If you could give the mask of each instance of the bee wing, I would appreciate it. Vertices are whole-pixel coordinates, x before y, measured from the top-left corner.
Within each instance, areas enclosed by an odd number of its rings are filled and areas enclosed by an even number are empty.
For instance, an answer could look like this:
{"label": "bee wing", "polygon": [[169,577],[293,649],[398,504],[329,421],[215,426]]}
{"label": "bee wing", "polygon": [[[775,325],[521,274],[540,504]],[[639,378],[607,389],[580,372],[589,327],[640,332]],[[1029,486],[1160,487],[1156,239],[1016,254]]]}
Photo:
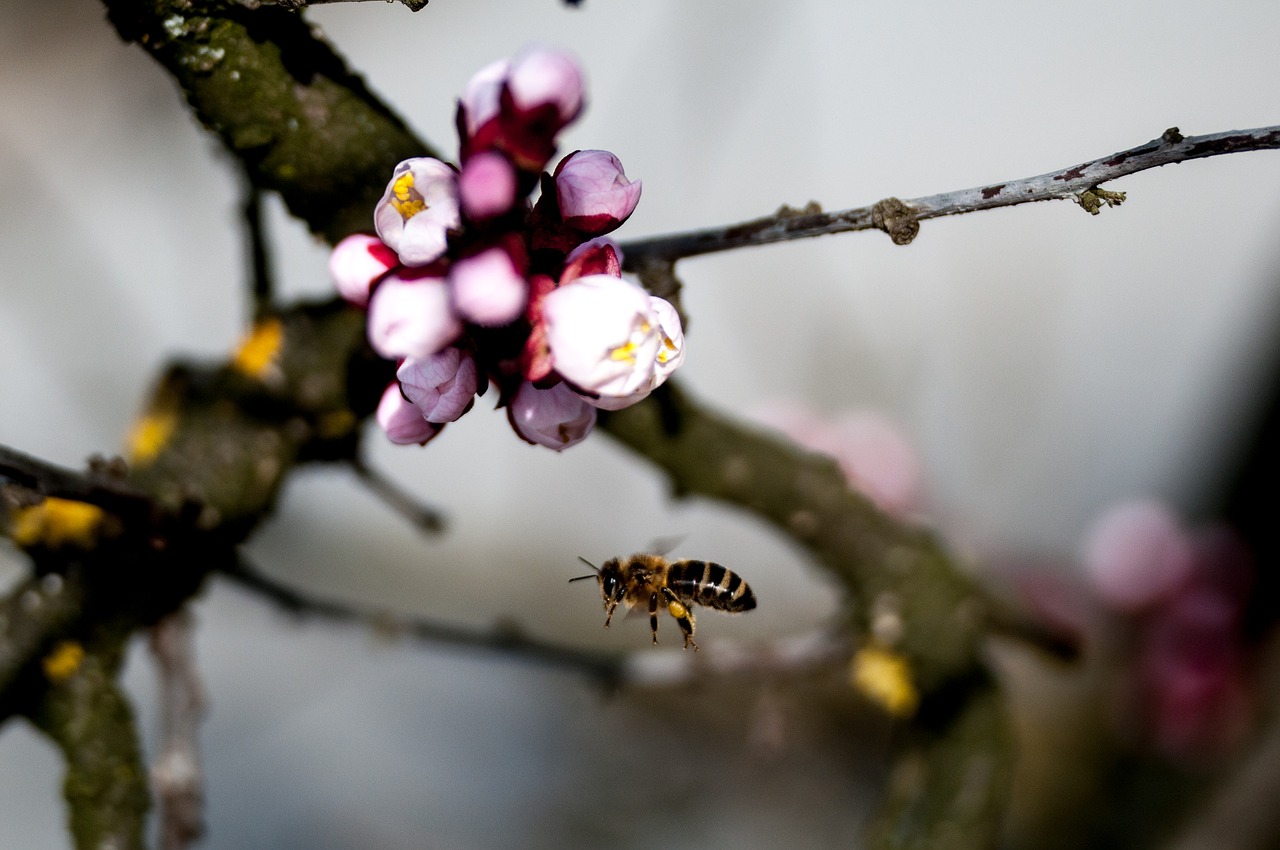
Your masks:
{"label": "bee wing", "polygon": [[656,555],[664,556],[668,554],[681,544],[687,536],[687,532],[682,534],[660,536],[655,538],[651,541],[650,546],[646,551]]}

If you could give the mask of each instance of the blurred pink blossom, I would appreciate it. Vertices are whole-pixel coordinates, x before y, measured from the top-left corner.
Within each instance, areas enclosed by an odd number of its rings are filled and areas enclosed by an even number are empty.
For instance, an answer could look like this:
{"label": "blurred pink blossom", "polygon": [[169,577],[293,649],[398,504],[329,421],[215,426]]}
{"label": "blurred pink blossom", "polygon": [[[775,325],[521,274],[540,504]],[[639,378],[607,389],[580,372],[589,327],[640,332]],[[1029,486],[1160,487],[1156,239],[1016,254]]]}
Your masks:
{"label": "blurred pink blossom", "polygon": [[469,159],[462,169],[458,182],[458,189],[463,211],[468,218],[474,221],[481,221],[505,214],[513,208],[517,199],[517,180],[515,170],[505,156],[496,152],[484,151]]}
{"label": "blurred pink blossom", "polygon": [[568,53],[541,45],[529,45],[513,58],[507,77],[507,86],[514,105],[522,111],[532,111],[548,105],[554,106],[559,123],[558,130],[575,119],[583,108],[585,91],[584,75],[576,60]]}
{"label": "blurred pink blossom", "polygon": [[923,473],[915,449],[898,427],[882,414],[872,411],[850,411],[833,418],[824,417],[806,406],[784,401],[775,401],[757,411],[757,418],[787,435],[803,446],[828,456],[836,461],[850,486],[867,496],[881,509],[893,516],[908,517],[920,509],[923,502]]}
{"label": "blurred pink blossom", "polygon": [[1123,611],[1136,611],[1165,597],[1186,579],[1192,569],[1193,551],[1191,536],[1171,510],[1157,501],[1131,501],[1114,506],[1095,524],[1086,541],[1083,562],[1086,574],[1102,601],[1112,608]]}
{"label": "blurred pink blossom", "polygon": [[461,317],[476,324],[491,327],[509,324],[523,314],[529,287],[524,276],[517,268],[510,255],[502,247],[492,247],[472,256],[460,259],[451,266],[448,277],[453,307]]}

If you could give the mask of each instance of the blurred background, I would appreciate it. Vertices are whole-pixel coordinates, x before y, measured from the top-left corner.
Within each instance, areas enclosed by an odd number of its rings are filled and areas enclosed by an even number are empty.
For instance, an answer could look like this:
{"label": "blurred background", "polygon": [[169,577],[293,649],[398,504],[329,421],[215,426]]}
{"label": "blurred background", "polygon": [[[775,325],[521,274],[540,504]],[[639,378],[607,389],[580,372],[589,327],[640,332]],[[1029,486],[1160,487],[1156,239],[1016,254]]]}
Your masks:
{"label": "blurred background", "polygon": [[[1262,152],[1167,166],[1113,183],[1129,200],[1093,218],[1071,203],[1040,204],[929,222],[905,249],[877,232],[832,237],[681,262],[690,325],[684,383],[718,409],[770,417],[783,408],[830,419],[869,410],[895,424],[920,461],[920,513],[976,564],[1001,566],[996,582],[1041,583],[1059,603],[1081,585],[1089,529],[1113,504],[1150,497],[1190,523],[1210,518],[1270,386],[1280,328],[1280,154]],[[588,71],[589,107],[561,148],[609,148],[645,186],[639,210],[617,235],[623,239],[744,220],[814,200],[831,210],[1032,176],[1146,142],[1175,124],[1187,136],[1280,122],[1274,63],[1280,6],[1270,2],[1085,2],[1054,8],[1014,2],[867,4],[822,0],[764,3],[587,0],[579,10],[548,0],[438,0],[416,15],[398,4],[342,3],[307,13],[383,97],[440,150],[455,152],[454,100],[474,70],[535,40],[573,50]],[[196,607],[198,654],[211,707],[203,732],[210,848],[743,847],[826,847],[851,841],[875,798],[885,727],[849,696],[806,683],[723,683],[606,697],[579,677],[501,658],[378,640],[364,631],[293,620],[233,587],[216,584]],[[95,452],[114,452],[167,357],[222,358],[236,346],[249,311],[238,176],[214,140],[194,124],[173,85],[141,50],[121,43],[91,0],[0,4],[0,443],[73,467]],[[253,562],[277,579],[325,596],[476,626],[510,620],[538,636],[585,647],[678,653],[673,623],[653,650],[642,619],[605,630],[595,588],[565,583],[581,566],[679,535],[677,554],[722,561],[750,580],[762,605],[748,617],[699,619],[703,651],[803,636],[830,623],[840,604],[834,588],[788,542],[731,509],[669,500],[662,479],[600,435],[561,455],[522,443],[486,400],[424,450],[368,439],[373,464],[450,517],[446,534],[424,539],[340,469],[308,469],[292,479],[278,513],[248,547]],[[0,728],[0,847],[67,848],[57,754],[22,722]],[[269,221],[278,287],[285,299],[327,297],[326,250],[271,202]],[[130,659],[126,678],[145,729],[155,733],[154,682],[144,645]],[[1064,673],[1019,692],[1029,716],[1073,686],[1087,707],[1106,687],[1065,683]],[[0,548],[0,583],[14,580],[24,561]],[[1013,674],[1033,663],[1013,652]]]}

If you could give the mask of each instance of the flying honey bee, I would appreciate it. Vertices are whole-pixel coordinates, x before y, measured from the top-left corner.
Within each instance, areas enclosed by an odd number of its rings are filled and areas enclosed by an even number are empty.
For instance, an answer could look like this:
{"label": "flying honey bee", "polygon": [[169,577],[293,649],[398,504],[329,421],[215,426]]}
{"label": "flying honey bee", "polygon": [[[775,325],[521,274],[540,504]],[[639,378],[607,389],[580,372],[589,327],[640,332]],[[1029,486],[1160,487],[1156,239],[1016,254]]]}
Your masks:
{"label": "flying honey bee", "polygon": [[635,554],[624,558],[611,558],[598,568],[583,558],[578,558],[594,570],[593,574],[572,578],[570,582],[592,578],[598,578],[606,616],[605,627],[609,627],[615,609],[623,602],[627,608],[647,605],[654,644],[658,642],[658,609],[663,606],[680,626],[684,636],[684,648],[699,649],[694,641],[695,619],[691,606],[696,604],[731,613],[738,613],[756,608],[756,599],[748,584],[739,576],[720,564],[699,560],[670,561],[657,554]]}

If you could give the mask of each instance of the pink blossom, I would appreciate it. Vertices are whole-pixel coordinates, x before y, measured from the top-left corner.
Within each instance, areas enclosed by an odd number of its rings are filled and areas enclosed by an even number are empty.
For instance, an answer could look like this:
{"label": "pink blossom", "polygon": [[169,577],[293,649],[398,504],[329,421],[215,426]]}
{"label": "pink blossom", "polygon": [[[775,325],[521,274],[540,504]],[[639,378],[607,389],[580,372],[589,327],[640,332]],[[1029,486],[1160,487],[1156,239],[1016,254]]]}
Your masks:
{"label": "pink blossom", "polygon": [[457,191],[457,174],[451,167],[434,158],[420,157],[403,161],[397,165],[382,198],[375,207],[375,227],[382,240],[397,253],[402,263],[412,266],[428,265],[443,256],[447,248],[448,232],[460,228],[460,215]]}
{"label": "pink blossom", "polygon": [[660,385],[683,363],[685,355],[683,330],[679,315],[673,306],[664,299],[651,296],[650,303],[659,333],[660,341],[656,359],[654,387]]}
{"label": "pink blossom", "polygon": [[479,221],[492,218],[509,212],[515,204],[517,188],[516,172],[506,157],[499,153],[488,151],[477,154],[466,162],[459,177],[458,188],[463,211],[470,220]]}
{"label": "pink blossom", "polygon": [[499,115],[501,104],[501,96],[506,80],[511,68],[511,59],[501,59],[484,66],[471,77],[464,89],[460,104],[465,120],[465,127],[468,136],[474,136],[483,125]]}
{"label": "pink blossom", "polygon": [[470,409],[478,388],[478,366],[471,355],[454,346],[450,346],[433,355],[422,359],[410,358],[403,361],[396,373],[403,395],[414,405],[426,421],[441,424],[456,420]]}
{"label": "pink blossom", "polygon": [[392,442],[398,444],[424,444],[439,433],[443,425],[429,422],[424,418],[417,407],[404,398],[397,383],[393,381],[383,393],[375,415],[377,421]]}
{"label": "pink blossom", "polygon": [[584,150],[570,154],[561,161],[555,171],[556,192],[562,218],[568,226],[583,233],[600,234],[614,230],[632,214],[640,198],[642,186],[639,180],[632,182],[627,179],[620,161],[611,152],[599,150]]}
{"label": "pink blossom", "polygon": [[485,326],[499,326],[509,324],[522,315],[527,301],[528,285],[507,251],[500,247],[494,247],[458,261],[451,267],[448,278],[454,308],[460,316],[473,323]]}
{"label": "pink blossom", "polygon": [[442,278],[429,276],[415,277],[409,272],[399,271],[390,274],[378,286],[370,299],[367,330],[370,344],[379,355],[389,359],[409,357],[424,358],[434,354],[457,338],[463,326],[450,308],[448,288]]}
{"label": "pink blossom", "polygon": [[1136,611],[1166,596],[1186,579],[1192,569],[1194,556],[1191,537],[1171,510],[1163,504],[1153,501],[1135,501],[1121,504],[1108,511],[1095,525],[1087,537],[1083,559],[1086,573],[1103,601],[1119,611]]}
{"label": "pink blossom", "polygon": [[562,383],[547,389],[540,389],[527,381],[522,384],[508,407],[508,416],[513,428],[520,437],[531,444],[542,445],[559,451],[581,442],[593,429],[597,418],[596,410]]}
{"label": "pink blossom", "polygon": [[592,274],[606,274],[616,277],[622,277],[623,254],[621,247],[609,236],[598,236],[580,244],[567,254],[560,279],[561,284]]}
{"label": "pink blossom", "polygon": [[[655,298],[636,285],[611,275],[597,274],[583,277],[561,286],[547,295],[542,302],[542,317],[546,327],[546,340],[556,372],[591,396],[623,398],[650,391],[667,377],[658,373],[659,354],[669,339],[654,308]],[[666,317],[669,322],[674,315],[673,309]]]}
{"label": "pink blossom", "polygon": [[880,509],[893,516],[905,518],[919,510],[923,500],[921,467],[914,447],[895,424],[882,414],[874,411],[850,411],[832,419],[799,404],[775,401],[761,411],[758,418],[792,438],[802,446],[829,456],[837,462],[849,486],[871,499]]}
{"label": "pink blossom", "polygon": [[512,60],[506,83],[513,102],[518,109],[527,112],[549,105],[555,106],[560,128],[575,119],[583,107],[585,91],[584,76],[576,60],[567,53],[543,46],[531,45],[523,50]]}
{"label": "pink blossom", "polygon": [[330,254],[329,263],[330,273],[340,295],[349,302],[362,307],[367,304],[371,287],[376,280],[399,262],[395,253],[377,237],[369,234],[353,234],[340,241]]}

